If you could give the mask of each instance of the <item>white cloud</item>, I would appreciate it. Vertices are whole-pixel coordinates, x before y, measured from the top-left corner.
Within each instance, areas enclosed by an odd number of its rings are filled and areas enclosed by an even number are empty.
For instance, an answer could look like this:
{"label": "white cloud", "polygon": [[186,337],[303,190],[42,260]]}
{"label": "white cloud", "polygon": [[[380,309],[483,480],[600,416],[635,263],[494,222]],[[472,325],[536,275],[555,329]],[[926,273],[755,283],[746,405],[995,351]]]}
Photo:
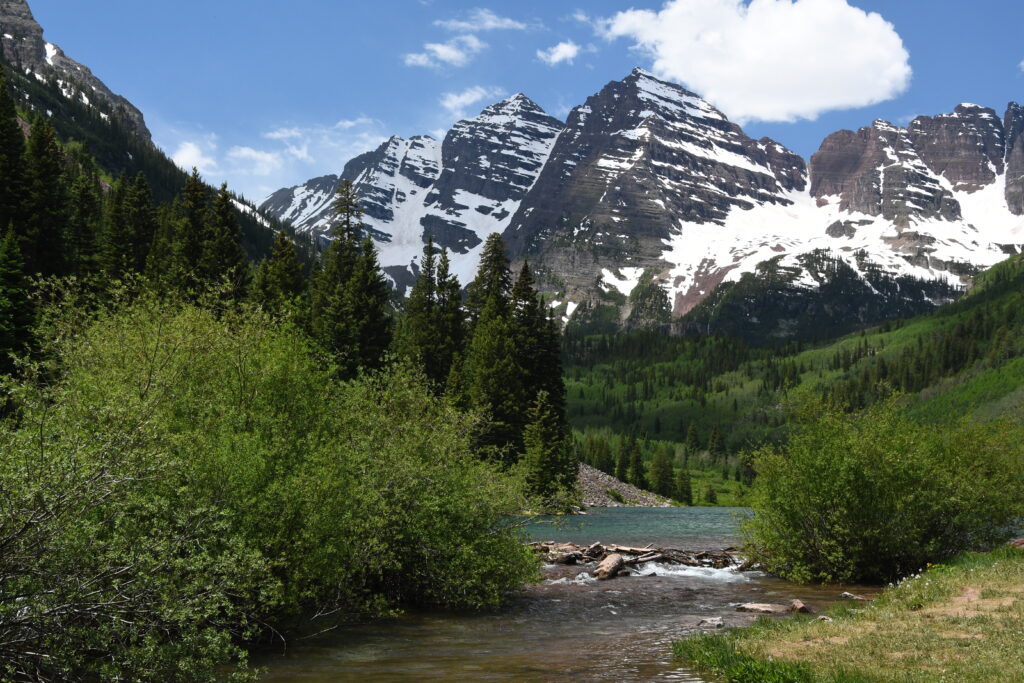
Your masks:
{"label": "white cloud", "polygon": [[404,60],[405,66],[430,67],[436,68],[445,65],[459,67],[467,65],[474,57],[488,46],[473,34],[459,35],[445,43],[425,43],[423,52],[406,54]]}
{"label": "white cloud", "polygon": [[499,16],[489,9],[478,8],[471,11],[466,20],[437,20],[434,24],[451,31],[468,33],[497,30],[525,30],[528,25],[508,18]]}
{"label": "white cloud", "polygon": [[661,76],[683,82],[737,120],[790,121],[813,118],[826,111],[866,106],[893,98],[907,90],[912,74],[908,54],[894,26],[878,15],[850,6],[846,0],[750,0],[749,5],[742,0],[668,0],[660,11],[628,9],[600,22],[600,30],[608,40],[623,37],[635,40],[635,48],[653,58],[653,70]]}
{"label": "white cloud", "polygon": [[441,106],[454,118],[459,119],[465,118],[468,108],[489,99],[498,99],[504,95],[504,91],[499,88],[479,86],[474,86],[460,92],[450,92],[443,95],[440,101]]}
{"label": "white cloud", "polygon": [[1024,60],[1023,60],[1019,63],[1018,67],[1023,73],[1024,71]]}
{"label": "white cloud", "polygon": [[257,176],[269,176],[279,170],[283,164],[281,154],[259,150],[246,146],[237,146],[230,149],[225,157],[234,164],[236,173]]}
{"label": "white cloud", "polygon": [[570,40],[562,42],[546,50],[537,50],[536,54],[538,58],[550,66],[554,66],[565,61],[571,65],[579,53],[581,49],[579,45]]}
{"label": "white cloud", "polygon": [[172,160],[183,170],[190,171],[194,168],[198,169],[204,176],[217,172],[219,167],[214,156],[217,148],[215,136],[206,136],[197,140],[190,140],[182,141],[171,156]]}

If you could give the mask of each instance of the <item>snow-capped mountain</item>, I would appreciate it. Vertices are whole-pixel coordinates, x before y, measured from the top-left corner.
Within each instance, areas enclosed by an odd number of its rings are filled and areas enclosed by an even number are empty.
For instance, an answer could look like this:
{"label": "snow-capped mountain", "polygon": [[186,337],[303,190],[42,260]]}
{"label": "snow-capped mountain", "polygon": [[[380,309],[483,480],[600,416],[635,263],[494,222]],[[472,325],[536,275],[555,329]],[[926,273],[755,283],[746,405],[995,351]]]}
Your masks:
{"label": "snow-capped mountain", "polygon": [[[35,19],[26,0],[0,0],[0,46],[4,59],[14,67],[44,82],[52,77],[56,79],[64,96],[89,105],[97,100],[105,103],[114,116],[148,142],[152,138],[140,110],[125,98],[113,92],[85,66],[66,56],[60,47],[46,41],[43,36],[43,29]],[[109,116],[104,111],[100,116]]]}
{"label": "snow-capped mountain", "polygon": [[[665,288],[676,316],[689,312],[723,282],[735,281],[769,259],[800,275],[795,283],[810,290],[821,284],[806,267],[804,255],[820,249],[844,260],[856,271],[869,267],[900,276],[959,281],[964,274],[996,263],[1024,243],[1024,109],[1013,103],[1002,120],[991,109],[961,104],[952,114],[914,119],[905,129],[880,121],[858,131],[841,131],[828,137],[809,163],[771,139],[753,140],[721,112],[695,94],[638,69],[622,80],[611,83],[571,112],[564,127],[521,94],[488,108],[479,117],[458,123],[440,145],[430,138],[392,139],[376,151],[352,160],[341,177],[351,179],[364,199],[368,224],[381,249],[381,258],[396,281],[409,280],[426,236],[451,249],[462,283],[470,280],[485,233],[502,232],[515,260],[529,259],[547,292],[571,315],[581,306],[614,305],[629,313],[622,300],[646,277]],[[330,176],[274,194],[262,208],[306,231],[328,228],[330,195],[341,179]]]}

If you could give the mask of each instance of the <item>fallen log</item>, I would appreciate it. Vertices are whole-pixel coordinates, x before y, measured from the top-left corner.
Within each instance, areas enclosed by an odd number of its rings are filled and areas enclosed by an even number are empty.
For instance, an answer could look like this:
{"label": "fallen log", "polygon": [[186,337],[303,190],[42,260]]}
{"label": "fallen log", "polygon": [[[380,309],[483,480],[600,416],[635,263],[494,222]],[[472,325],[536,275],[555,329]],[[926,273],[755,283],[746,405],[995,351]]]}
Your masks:
{"label": "fallen log", "polygon": [[607,580],[613,578],[624,568],[625,562],[623,556],[617,553],[611,553],[598,565],[594,575],[599,580]]}
{"label": "fallen log", "polygon": [[786,614],[791,611],[790,606],[777,604],[749,603],[738,606],[736,611],[761,614]]}
{"label": "fallen log", "polygon": [[625,561],[625,564],[633,566],[650,562],[655,562],[665,560],[665,556],[658,552],[654,552],[643,556],[629,559]]}

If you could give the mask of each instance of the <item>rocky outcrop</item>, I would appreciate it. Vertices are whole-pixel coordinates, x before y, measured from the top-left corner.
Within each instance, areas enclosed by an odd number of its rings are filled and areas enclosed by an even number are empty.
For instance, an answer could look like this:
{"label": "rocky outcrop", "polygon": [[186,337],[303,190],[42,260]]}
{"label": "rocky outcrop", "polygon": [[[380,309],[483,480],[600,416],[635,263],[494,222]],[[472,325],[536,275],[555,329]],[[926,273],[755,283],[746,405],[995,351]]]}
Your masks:
{"label": "rocky outcrop", "polygon": [[961,104],[951,113],[932,117],[924,115],[913,120],[908,127],[908,132],[914,148],[932,174],[943,177],[950,182],[955,190],[973,192],[993,183],[1004,171],[1005,142],[1003,124],[994,110],[971,104]]}
{"label": "rocky outcrop", "polygon": [[113,114],[131,130],[148,141],[152,139],[142,113],[128,100],[112,91],[85,66],[66,56],[60,47],[45,41],[42,28],[36,21],[26,0],[0,0],[0,44],[4,59],[13,66],[44,80],[53,77],[61,81],[61,88],[65,95],[80,98],[86,103],[99,98],[109,106]]}
{"label": "rocky outcrop", "polygon": [[625,483],[582,462],[579,468],[578,483],[583,496],[583,506],[588,507],[671,507],[671,502],[667,499]]}
{"label": "rocky outcrop", "polygon": [[1024,107],[1012,101],[1008,106],[1004,119],[1004,129],[1006,152],[1005,170],[1006,184],[1005,197],[1010,211],[1017,215],[1024,215]]}

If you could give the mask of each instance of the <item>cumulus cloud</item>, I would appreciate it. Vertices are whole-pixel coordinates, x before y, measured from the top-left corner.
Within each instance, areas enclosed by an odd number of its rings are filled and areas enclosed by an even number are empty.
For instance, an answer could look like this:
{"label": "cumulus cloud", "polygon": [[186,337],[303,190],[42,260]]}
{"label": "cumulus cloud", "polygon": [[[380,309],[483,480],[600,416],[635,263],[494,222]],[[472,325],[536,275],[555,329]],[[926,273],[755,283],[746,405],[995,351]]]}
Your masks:
{"label": "cumulus cloud", "polygon": [[1024,71],[1024,60],[1023,60],[1019,63],[1018,67],[1023,73]]}
{"label": "cumulus cloud", "polygon": [[182,169],[188,171],[195,168],[205,175],[217,172],[219,167],[215,157],[217,146],[215,136],[207,136],[197,140],[186,140],[181,142],[171,156],[172,160]]}
{"label": "cumulus cloud", "polygon": [[489,9],[477,8],[470,12],[466,19],[438,20],[433,23],[450,31],[469,33],[498,30],[525,30],[527,25],[509,18],[499,16]]}
{"label": "cumulus cloud", "polygon": [[581,47],[573,41],[569,40],[560,43],[546,50],[538,50],[536,53],[538,58],[550,66],[554,66],[564,62],[572,64],[575,59],[581,51]]}
{"label": "cumulus cloud", "polygon": [[460,119],[465,118],[469,108],[486,100],[501,98],[505,92],[499,88],[479,86],[474,86],[460,92],[452,92],[446,93],[441,97],[440,104],[453,118]]}
{"label": "cumulus cloud", "polygon": [[280,154],[256,149],[246,146],[236,146],[227,151],[226,158],[234,164],[235,172],[256,176],[268,176],[279,170],[283,164]]}
{"label": "cumulus cloud", "polygon": [[426,43],[423,48],[423,52],[406,54],[404,58],[405,65],[409,66],[438,68],[443,65],[459,67],[467,65],[477,54],[488,46],[473,34],[459,35],[445,43]]}
{"label": "cumulus cloud", "polygon": [[626,38],[633,40],[635,48],[653,59],[653,70],[660,76],[685,83],[736,120],[790,121],[815,118],[826,111],[866,106],[891,99],[908,89],[912,73],[909,55],[893,25],[878,14],[850,6],[846,0],[750,0],[749,4],[741,0],[668,0],[659,11],[631,9],[599,21],[599,30],[607,39]]}

